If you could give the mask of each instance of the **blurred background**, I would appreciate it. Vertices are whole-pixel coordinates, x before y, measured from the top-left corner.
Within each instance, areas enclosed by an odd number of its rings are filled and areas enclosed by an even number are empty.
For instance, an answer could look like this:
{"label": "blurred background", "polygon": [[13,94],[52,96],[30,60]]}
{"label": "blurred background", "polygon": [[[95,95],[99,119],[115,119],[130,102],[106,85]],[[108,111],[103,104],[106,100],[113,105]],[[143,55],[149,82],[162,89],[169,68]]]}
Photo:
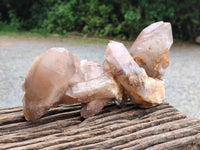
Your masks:
{"label": "blurred background", "polygon": [[64,47],[78,55],[83,59],[95,60],[101,63],[104,59],[104,52],[108,39],[112,39],[123,42],[129,49],[137,36],[143,28],[154,22],[163,20],[172,24],[173,34],[175,43],[171,49],[171,65],[166,71],[165,77],[166,93],[166,101],[184,113],[189,117],[196,118],[200,118],[200,90],[199,77],[200,71],[199,67],[200,61],[200,9],[200,0],[121,0],[123,1],[115,0],[34,0],[1,0],[0,5],[0,108],[23,105],[21,101],[24,93],[21,89],[21,85],[23,84],[27,71],[35,57],[52,47]]}
{"label": "blurred background", "polygon": [[1,30],[27,31],[43,33],[57,33],[63,35],[67,35],[68,32],[72,32],[98,36],[102,37],[106,36],[125,39],[132,39],[146,26],[156,21],[164,20],[172,23],[175,39],[187,41],[194,41],[197,36],[199,36],[200,28],[200,19],[199,15],[200,1],[198,0],[126,0],[75,0],[21,0],[17,1],[13,0],[1,0],[0,5],[0,20]]}

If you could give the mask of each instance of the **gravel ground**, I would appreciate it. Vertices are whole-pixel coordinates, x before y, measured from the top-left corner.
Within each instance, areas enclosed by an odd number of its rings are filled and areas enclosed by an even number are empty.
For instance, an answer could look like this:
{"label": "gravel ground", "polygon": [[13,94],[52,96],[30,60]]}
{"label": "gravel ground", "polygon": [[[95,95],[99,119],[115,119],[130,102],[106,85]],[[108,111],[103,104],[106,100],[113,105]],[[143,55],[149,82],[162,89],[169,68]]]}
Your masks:
{"label": "gravel ground", "polygon": [[[65,40],[41,39],[31,38],[27,39],[23,38],[18,39],[7,37],[0,37],[0,108],[10,107],[22,105],[22,101],[23,93],[21,86],[23,84],[27,71],[35,57],[39,55],[47,50],[52,47],[64,47],[76,54],[80,56],[81,59],[85,59],[97,61],[102,63],[104,59],[104,53],[105,45],[101,44],[93,44],[81,42],[74,42],[70,40]],[[200,46],[196,45],[180,44],[174,44],[171,50],[171,65],[167,70],[165,75],[166,97],[166,101],[191,118],[200,118],[200,87],[199,80],[200,70],[199,66],[200,62]]]}

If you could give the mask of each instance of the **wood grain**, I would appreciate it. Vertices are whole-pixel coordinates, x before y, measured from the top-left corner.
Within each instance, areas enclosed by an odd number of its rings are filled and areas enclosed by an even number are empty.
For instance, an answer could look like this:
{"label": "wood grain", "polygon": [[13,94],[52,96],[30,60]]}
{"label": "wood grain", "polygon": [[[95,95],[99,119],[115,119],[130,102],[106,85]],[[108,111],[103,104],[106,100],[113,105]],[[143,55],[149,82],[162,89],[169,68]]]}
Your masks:
{"label": "wood grain", "polygon": [[118,150],[125,149],[132,149],[136,150],[145,149],[151,150],[158,149],[200,149],[200,119],[188,119],[185,115],[166,103],[147,109],[142,109],[130,103],[126,107],[120,108],[111,103],[105,107],[101,113],[97,115],[84,120],[80,115],[81,106],[79,104],[75,105],[62,105],[50,110],[40,119],[34,122],[27,122],[23,116],[22,107],[17,107],[5,109],[0,109],[0,149],[58,149],[72,149],[77,150],[81,149],[85,150],[92,149],[114,149]]}

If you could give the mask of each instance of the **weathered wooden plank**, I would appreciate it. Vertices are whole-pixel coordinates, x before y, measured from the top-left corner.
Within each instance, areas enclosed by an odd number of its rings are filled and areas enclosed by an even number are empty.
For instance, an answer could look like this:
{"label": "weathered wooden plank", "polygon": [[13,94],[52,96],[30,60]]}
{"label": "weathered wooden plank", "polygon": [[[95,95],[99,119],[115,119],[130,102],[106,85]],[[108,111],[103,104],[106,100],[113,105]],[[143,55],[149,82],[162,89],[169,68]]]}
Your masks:
{"label": "weathered wooden plank", "polygon": [[[69,142],[74,141],[81,140],[85,138],[92,138],[95,134],[96,136],[101,135],[107,133],[105,132],[111,133],[110,137],[111,136],[116,136],[116,134],[112,134],[113,133],[110,131],[118,132],[118,137],[121,134],[126,134],[126,132],[124,133],[117,130],[118,129],[122,128],[123,126],[118,127],[117,124],[112,124],[114,125],[111,125],[105,128],[104,126],[104,128],[96,129],[90,131],[90,130],[87,132],[80,132],[80,134],[72,135],[67,134],[67,133],[63,135],[63,133],[59,134],[46,136],[45,138],[50,138],[56,136],[56,137],[60,136],[61,138],[47,142],[44,142],[44,144],[48,145],[52,145],[56,142],[60,141],[60,142],[64,140],[65,142]],[[142,123],[142,127],[144,128],[148,126],[150,125],[148,124],[151,124],[152,127],[155,123],[155,122],[151,123],[150,123],[143,125]],[[127,128],[124,128],[125,132],[130,125],[130,123],[128,127],[126,126],[125,125],[126,124],[124,121],[123,125]],[[13,139],[14,137],[18,138],[17,135],[12,135]],[[135,127],[137,128],[136,129],[140,127],[140,125],[139,125]],[[27,138],[25,135],[25,139],[20,140],[23,141]],[[41,134],[40,137],[42,136],[42,133],[38,133]],[[31,135],[32,134],[27,135],[30,137]],[[16,141],[14,145],[16,146]],[[5,141],[3,138],[2,141]],[[23,132],[21,135],[23,136]],[[158,123],[162,122],[160,121],[161,122],[156,122]],[[40,145],[42,144],[41,142]],[[109,134],[107,135],[109,136]],[[9,146],[11,146],[10,144]],[[111,132],[108,132],[109,131]],[[9,138],[9,135],[8,136]]]}
{"label": "weathered wooden plank", "polygon": [[[199,149],[200,141],[200,134],[196,135],[198,136],[195,136],[191,135],[193,136],[183,137],[183,138],[170,141],[160,144],[156,145],[153,146],[148,148],[147,150],[153,150],[162,149],[160,148],[167,150],[174,150],[179,149],[186,150],[190,149],[193,150],[197,150]],[[195,145],[191,145],[191,143],[196,143]]]}
{"label": "weathered wooden plank", "polygon": [[5,109],[0,110],[0,149],[78,149],[123,149],[183,149],[200,148],[200,119],[189,119],[183,114],[166,103],[154,107],[146,109],[137,108],[137,106],[130,104],[123,108],[120,108],[110,103],[101,113],[97,115],[84,120],[84,119],[80,117],[80,111],[81,107],[79,104],[67,106],[66,104],[52,109],[45,114],[42,118],[35,122],[28,122],[24,119],[21,107]]}
{"label": "weathered wooden plank", "polygon": [[0,114],[14,113],[17,112],[22,111],[22,107],[11,107],[13,108],[8,108],[0,109]]}

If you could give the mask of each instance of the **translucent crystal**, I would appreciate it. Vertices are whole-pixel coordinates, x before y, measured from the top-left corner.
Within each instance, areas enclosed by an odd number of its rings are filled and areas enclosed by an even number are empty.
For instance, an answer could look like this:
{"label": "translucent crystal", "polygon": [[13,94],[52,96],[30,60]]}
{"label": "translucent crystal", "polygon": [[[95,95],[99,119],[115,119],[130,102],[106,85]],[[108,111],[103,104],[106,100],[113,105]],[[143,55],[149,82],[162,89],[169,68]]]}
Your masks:
{"label": "translucent crystal", "polygon": [[26,120],[34,120],[38,118],[45,113],[48,109],[57,104],[59,104],[68,86],[68,82],[75,72],[75,66],[74,59],[75,59],[72,54],[72,53],[63,48],[51,48],[50,50],[36,58],[29,70],[25,80],[24,87],[25,94],[23,100],[23,110]]}
{"label": "translucent crystal", "polygon": [[111,98],[109,99],[116,98],[121,98],[120,90],[117,84],[112,77],[113,76],[105,76],[107,75],[98,78],[83,82],[80,82],[72,86],[71,91],[68,91],[68,93],[74,97],[78,98],[81,103],[86,103],[91,101],[95,99],[106,99]]}
{"label": "translucent crystal", "polygon": [[[69,97],[75,101],[76,102],[84,103],[84,106],[81,112],[81,115],[86,118],[87,117],[91,116],[101,111],[101,110],[110,100],[115,99],[119,101],[123,100],[122,99],[122,90],[113,78],[113,76],[105,71],[103,69],[102,65],[96,62],[90,62],[86,60],[82,60],[80,64],[80,68],[79,70],[80,72],[75,73],[75,75],[78,80],[75,81],[73,78],[73,82],[70,82],[71,84],[69,88],[65,93],[66,97],[63,97],[63,104],[64,102],[65,104],[64,99],[67,98],[66,101],[68,102]],[[81,79],[81,80],[77,78],[79,74]]]}
{"label": "translucent crystal", "polygon": [[152,105],[161,103],[164,101],[165,91],[164,86],[164,82],[161,80],[148,77],[144,69],[139,67],[132,57],[131,56],[128,51],[122,43],[112,41],[107,45],[106,50],[106,62],[109,66],[111,70],[111,71],[116,78],[117,81],[124,87],[126,94],[130,97],[133,102],[133,103],[138,104],[142,107],[147,107],[152,106]]}
{"label": "translucent crystal", "polygon": [[110,100],[111,99],[96,99],[86,104],[84,104],[82,105],[81,116],[84,116],[82,117],[87,118],[99,113]]}
{"label": "translucent crystal", "polygon": [[166,22],[161,21],[152,24],[147,27],[142,31],[134,42],[130,50],[130,54],[131,54],[138,65],[146,70],[147,75],[154,78],[160,78],[163,76],[165,69],[169,66],[170,62],[170,55],[169,50],[173,42],[171,24]]}

